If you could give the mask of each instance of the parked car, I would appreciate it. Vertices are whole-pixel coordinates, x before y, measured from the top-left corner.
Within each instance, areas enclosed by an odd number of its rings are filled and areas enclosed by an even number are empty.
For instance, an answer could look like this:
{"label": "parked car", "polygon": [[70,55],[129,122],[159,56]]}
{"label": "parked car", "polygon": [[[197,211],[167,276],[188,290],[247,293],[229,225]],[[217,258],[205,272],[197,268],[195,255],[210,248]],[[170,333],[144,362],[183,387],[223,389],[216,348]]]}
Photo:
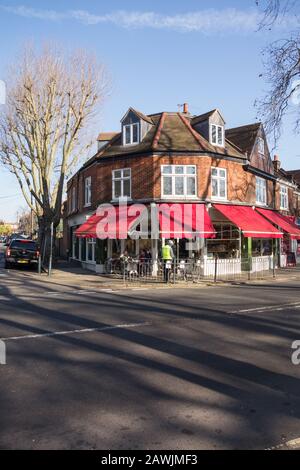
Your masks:
{"label": "parked car", "polygon": [[14,265],[22,265],[33,266],[37,267],[38,265],[39,252],[37,243],[35,241],[26,239],[12,239],[6,249],[5,256],[5,267],[6,269]]}

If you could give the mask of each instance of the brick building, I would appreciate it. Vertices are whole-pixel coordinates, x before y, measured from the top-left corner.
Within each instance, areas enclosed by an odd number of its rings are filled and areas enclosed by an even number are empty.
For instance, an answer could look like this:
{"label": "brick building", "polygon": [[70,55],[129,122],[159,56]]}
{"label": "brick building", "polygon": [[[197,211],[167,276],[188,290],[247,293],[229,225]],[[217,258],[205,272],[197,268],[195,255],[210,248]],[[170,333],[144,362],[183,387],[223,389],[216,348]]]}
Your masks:
{"label": "brick building", "polygon": [[278,155],[272,161],[263,127],[260,122],[227,130],[223,115],[216,109],[198,116],[192,116],[188,111],[188,106],[184,105],[183,112],[165,112],[147,115],[130,108],[122,119],[120,132],[100,134],[98,138],[98,152],[68,181],[66,210],[64,216],[64,228],[65,244],[69,250],[69,257],[80,262],[86,267],[101,272],[106,259],[119,256],[125,249],[134,256],[142,247],[151,249],[153,257],[159,257],[161,245],[164,241],[163,232],[159,241],[149,240],[99,240],[90,230],[88,234],[83,226],[95,212],[100,204],[108,203],[117,204],[124,198],[132,204],[143,203],[148,208],[165,203],[175,203],[182,206],[201,205],[213,228],[214,233],[203,231],[205,240],[196,254],[186,250],[183,235],[174,237],[177,257],[182,258],[193,256],[208,258],[217,255],[225,259],[255,256],[276,256],[283,265],[287,251],[297,252],[297,242],[300,232],[294,223],[299,214],[299,185],[292,175],[281,168]]}

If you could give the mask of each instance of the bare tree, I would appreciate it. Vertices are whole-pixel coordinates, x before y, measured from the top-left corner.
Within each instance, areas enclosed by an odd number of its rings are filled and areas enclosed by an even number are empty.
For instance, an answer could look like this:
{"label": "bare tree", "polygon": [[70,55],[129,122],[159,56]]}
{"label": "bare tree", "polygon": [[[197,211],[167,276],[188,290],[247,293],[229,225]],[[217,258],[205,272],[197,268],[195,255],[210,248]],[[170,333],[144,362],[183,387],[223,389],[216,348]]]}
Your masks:
{"label": "bare tree", "polygon": [[272,27],[276,21],[294,8],[299,0],[256,0],[257,6],[261,7],[263,11],[263,16],[262,20],[260,24],[260,28]]}
{"label": "bare tree", "polygon": [[37,220],[32,211],[28,211],[26,208],[22,208],[17,212],[18,228],[19,232],[23,233],[30,236],[37,232]]}
{"label": "bare tree", "polygon": [[[258,110],[259,117],[264,121],[266,130],[269,135],[273,136],[275,146],[281,134],[283,119],[288,111],[294,114],[295,131],[299,133],[300,127],[300,33],[299,28],[295,31],[293,31],[285,38],[271,43],[263,52],[265,73],[261,75],[265,78],[269,88],[263,99],[257,101],[256,106]],[[258,5],[263,6],[264,10],[263,18],[259,28],[272,28],[274,24],[287,14],[293,12],[293,7],[300,4],[300,0],[256,0]]]}
{"label": "bare tree", "polygon": [[7,101],[0,118],[0,157],[3,164],[15,175],[27,204],[37,217],[39,229],[39,238],[44,253],[49,245],[50,229],[52,222],[55,230],[59,223],[61,216],[62,200],[66,179],[78,162],[79,158],[85,155],[91,144],[87,137],[87,126],[91,118],[95,117],[99,104],[106,94],[108,82],[104,67],[97,64],[96,60],[83,52],[77,52],[67,55],[58,49],[48,46],[39,53],[28,47],[24,50],[20,60],[12,67],[7,85]]}

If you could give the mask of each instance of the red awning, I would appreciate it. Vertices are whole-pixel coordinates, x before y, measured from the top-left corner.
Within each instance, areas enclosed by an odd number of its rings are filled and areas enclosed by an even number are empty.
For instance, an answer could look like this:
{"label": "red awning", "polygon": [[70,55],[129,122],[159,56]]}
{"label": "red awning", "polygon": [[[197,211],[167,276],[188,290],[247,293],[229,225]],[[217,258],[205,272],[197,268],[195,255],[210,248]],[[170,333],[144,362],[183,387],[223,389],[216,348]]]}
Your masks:
{"label": "red awning", "polygon": [[292,222],[288,216],[285,216],[275,211],[264,209],[257,208],[257,211],[265,217],[274,224],[276,225],[290,235],[291,239],[300,239],[300,229]]}
{"label": "red awning", "polygon": [[215,230],[213,226],[209,215],[204,204],[187,204],[163,203],[157,206],[159,214],[160,233],[163,238],[176,238],[180,239],[187,238],[215,238]]}
{"label": "red awning", "polygon": [[213,204],[214,208],[216,209],[239,228],[242,232],[245,237],[260,238],[282,238],[283,234],[278,230],[269,222],[265,218],[250,207],[248,206]]}
{"label": "red awning", "polygon": [[126,239],[130,230],[141,217],[142,213],[146,210],[144,206],[136,204],[131,206],[101,206],[98,210],[96,214],[94,214],[83,224],[75,231],[75,235],[82,238],[119,239]]}

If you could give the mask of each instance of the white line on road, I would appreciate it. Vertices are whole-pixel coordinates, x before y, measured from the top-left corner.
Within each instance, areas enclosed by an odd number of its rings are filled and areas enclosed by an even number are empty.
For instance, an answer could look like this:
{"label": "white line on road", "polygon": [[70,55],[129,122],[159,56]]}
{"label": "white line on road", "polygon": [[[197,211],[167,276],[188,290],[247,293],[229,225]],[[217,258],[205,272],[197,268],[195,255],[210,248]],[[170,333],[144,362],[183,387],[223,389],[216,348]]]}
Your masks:
{"label": "white line on road", "polygon": [[282,310],[287,307],[295,307],[293,308],[299,307],[300,303],[299,301],[297,302],[289,303],[285,304],[275,305],[271,305],[262,307],[258,307],[249,309],[243,309],[230,312],[231,313],[241,313],[256,312],[268,310]]}
{"label": "white line on road", "polygon": [[56,336],[61,335],[78,334],[94,332],[99,331],[99,332],[109,330],[125,328],[134,328],[142,326],[148,326],[152,324],[149,322],[142,322],[144,323],[121,324],[104,327],[98,328],[91,328],[71,330],[51,332],[47,333],[39,334],[35,334],[19,336],[9,337],[0,338],[0,340],[5,341],[17,340],[28,339],[34,339],[38,338]]}

